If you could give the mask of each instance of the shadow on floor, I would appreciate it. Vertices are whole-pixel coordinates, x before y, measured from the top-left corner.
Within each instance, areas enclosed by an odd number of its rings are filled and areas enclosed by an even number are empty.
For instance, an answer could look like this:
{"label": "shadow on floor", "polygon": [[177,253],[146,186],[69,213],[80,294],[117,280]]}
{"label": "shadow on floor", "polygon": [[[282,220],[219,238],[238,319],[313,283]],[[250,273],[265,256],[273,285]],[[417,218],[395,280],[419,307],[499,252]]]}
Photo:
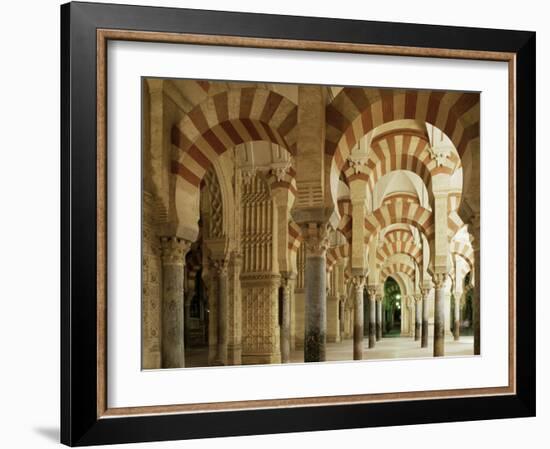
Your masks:
{"label": "shadow on floor", "polygon": [[60,440],[60,429],[57,427],[38,427],[33,429],[36,433],[40,435],[46,439],[58,443]]}

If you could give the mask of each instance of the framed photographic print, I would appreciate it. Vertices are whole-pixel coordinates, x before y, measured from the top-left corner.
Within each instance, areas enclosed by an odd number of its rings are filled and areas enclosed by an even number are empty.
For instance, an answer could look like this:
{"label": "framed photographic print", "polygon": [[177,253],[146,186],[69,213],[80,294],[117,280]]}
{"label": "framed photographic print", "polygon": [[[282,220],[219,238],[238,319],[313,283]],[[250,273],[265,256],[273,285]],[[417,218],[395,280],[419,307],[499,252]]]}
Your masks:
{"label": "framed photographic print", "polygon": [[514,31],[71,2],[62,6],[62,181],[62,356],[61,439],[69,446],[533,416],[535,412],[535,32]]}

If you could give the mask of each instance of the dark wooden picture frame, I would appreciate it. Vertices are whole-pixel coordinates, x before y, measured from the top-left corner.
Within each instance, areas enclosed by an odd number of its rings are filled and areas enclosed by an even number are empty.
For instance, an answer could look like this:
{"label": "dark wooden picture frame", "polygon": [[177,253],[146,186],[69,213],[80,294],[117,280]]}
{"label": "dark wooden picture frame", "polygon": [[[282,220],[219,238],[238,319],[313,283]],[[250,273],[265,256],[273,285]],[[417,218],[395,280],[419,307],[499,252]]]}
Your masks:
{"label": "dark wooden picture frame", "polygon": [[[70,446],[306,431],[535,416],[535,33],[531,32],[333,19],[86,3],[69,3],[61,7],[61,388],[61,442]],[[112,411],[106,407],[105,306],[106,255],[105,234],[105,188],[106,114],[105,57],[106,43],[109,39],[268,48],[507,61],[510,71],[509,151],[510,157],[510,323],[510,385],[506,389],[450,393],[400,394],[382,400],[364,396],[342,401],[329,397],[296,403],[280,401],[217,407],[201,410],[171,406],[139,410]]]}

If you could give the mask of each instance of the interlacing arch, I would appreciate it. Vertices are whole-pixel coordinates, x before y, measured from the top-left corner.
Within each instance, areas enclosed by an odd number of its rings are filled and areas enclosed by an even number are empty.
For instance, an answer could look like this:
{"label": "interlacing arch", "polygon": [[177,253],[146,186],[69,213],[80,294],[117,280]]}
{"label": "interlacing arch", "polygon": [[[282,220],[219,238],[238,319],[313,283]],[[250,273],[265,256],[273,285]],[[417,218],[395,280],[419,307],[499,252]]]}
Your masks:
{"label": "interlacing arch", "polygon": [[470,142],[479,137],[479,95],[474,93],[445,92],[428,90],[418,91],[395,89],[367,89],[356,87],[346,87],[327,105],[326,112],[327,127],[326,131],[325,152],[332,157],[338,171],[341,171],[349,155],[360,139],[378,126],[395,120],[410,119],[422,123],[430,123],[443,131],[452,141],[460,156],[464,153]]}
{"label": "interlacing arch", "polygon": [[172,129],[172,142],[179,150],[178,160],[172,160],[172,172],[178,175],[188,184],[190,189],[196,189],[211,163],[226,151],[246,142],[259,141],[268,141],[280,146],[292,154],[296,153],[297,123],[297,106],[286,97],[266,89],[249,87],[240,89],[231,89],[206,98],[202,103],[196,106],[176,125]]}

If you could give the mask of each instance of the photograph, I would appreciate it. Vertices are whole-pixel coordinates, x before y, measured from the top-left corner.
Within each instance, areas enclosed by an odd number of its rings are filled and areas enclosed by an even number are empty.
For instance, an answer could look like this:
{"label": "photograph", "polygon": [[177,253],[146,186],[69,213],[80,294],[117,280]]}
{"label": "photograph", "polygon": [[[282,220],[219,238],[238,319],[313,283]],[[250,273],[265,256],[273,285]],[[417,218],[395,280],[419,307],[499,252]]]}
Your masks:
{"label": "photograph", "polygon": [[245,81],[146,77],[141,78],[142,203],[141,346],[142,370],[320,362],[358,361],[444,357],[473,357],[482,354],[480,341],[480,225],[480,92],[399,88],[391,86],[336,86]]}

